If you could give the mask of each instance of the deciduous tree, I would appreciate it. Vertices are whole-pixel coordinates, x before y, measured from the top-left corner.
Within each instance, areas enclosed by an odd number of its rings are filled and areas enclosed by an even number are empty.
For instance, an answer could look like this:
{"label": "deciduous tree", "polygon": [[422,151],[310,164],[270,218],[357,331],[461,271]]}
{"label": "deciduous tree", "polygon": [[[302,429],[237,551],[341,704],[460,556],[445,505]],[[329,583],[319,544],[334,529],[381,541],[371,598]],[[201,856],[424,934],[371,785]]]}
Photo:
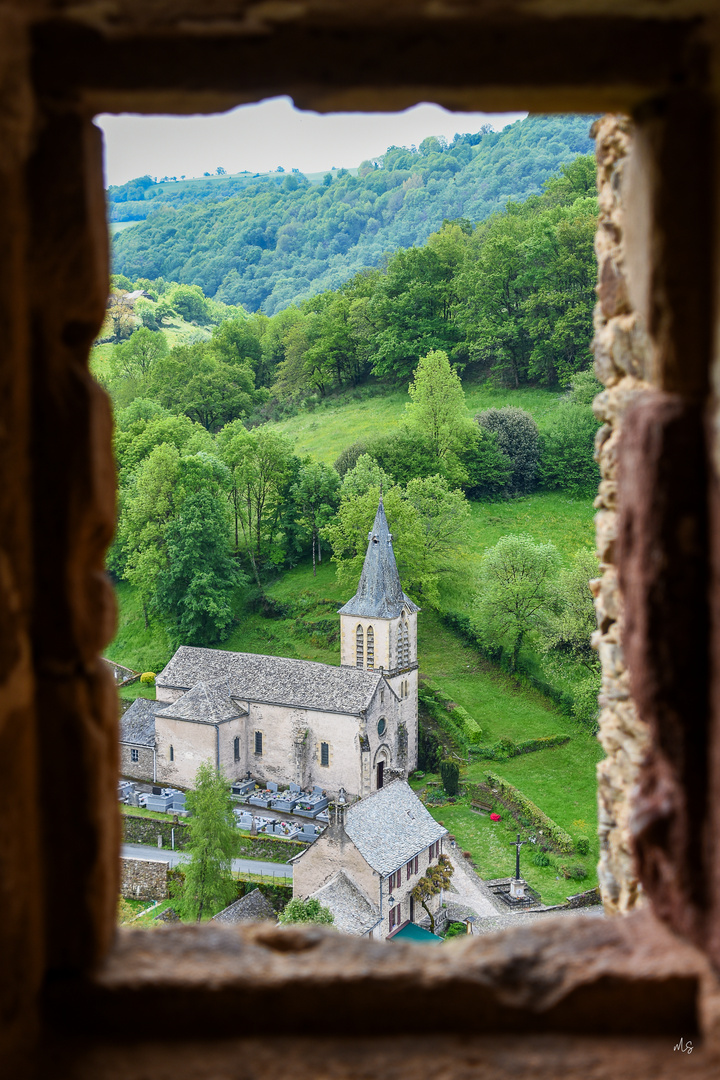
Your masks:
{"label": "deciduous tree", "polygon": [[544,621],[547,608],[552,599],[552,583],[559,567],[559,554],[552,543],[536,543],[529,535],[506,535],[484,553],[480,569],[475,607],[475,621],[480,638],[488,644],[502,647],[510,657],[510,670],[515,671],[522,643],[529,632],[538,628]]}
{"label": "deciduous tree", "polygon": [[427,871],[419,880],[411,892],[412,897],[422,905],[430,919],[430,929],[433,934],[435,930],[435,916],[428,905],[430,900],[444,889],[449,888],[454,869],[450,860],[446,855],[441,854],[435,866],[429,866]]}
{"label": "deciduous tree", "polygon": [[187,807],[190,812],[186,848],[191,857],[185,869],[183,883],[176,901],[179,912],[184,919],[199,921],[215,914],[233,900],[237,891],[232,875],[232,859],[238,849],[238,836],[228,782],[208,761],[198,766],[194,788],[187,793]]}

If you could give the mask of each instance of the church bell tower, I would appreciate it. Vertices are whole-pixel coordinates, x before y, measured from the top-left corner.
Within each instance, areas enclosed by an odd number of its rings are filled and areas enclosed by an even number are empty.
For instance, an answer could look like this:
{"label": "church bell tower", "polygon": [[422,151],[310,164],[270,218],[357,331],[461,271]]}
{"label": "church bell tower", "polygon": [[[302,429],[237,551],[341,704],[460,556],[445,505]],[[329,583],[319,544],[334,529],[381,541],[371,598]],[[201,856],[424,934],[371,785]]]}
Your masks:
{"label": "church bell tower", "polygon": [[356,595],[339,610],[341,625],[341,665],[382,672],[397,698],[399,722],[404,728],[407,740],[407,772],[413,771],[417,762],[418,695],[417,616],[420,609],[403,591],[392,546],[392,540],[381,496],[372,530],[368,536],[368,546]]}

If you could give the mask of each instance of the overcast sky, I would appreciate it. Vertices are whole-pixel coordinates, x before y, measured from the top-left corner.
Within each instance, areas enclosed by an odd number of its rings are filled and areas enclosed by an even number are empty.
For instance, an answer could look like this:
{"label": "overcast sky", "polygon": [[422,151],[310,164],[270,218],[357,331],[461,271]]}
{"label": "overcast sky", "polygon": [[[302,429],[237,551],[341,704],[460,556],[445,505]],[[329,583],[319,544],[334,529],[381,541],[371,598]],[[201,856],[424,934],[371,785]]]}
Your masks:
{"label": "overcast sky", "polygon": [[281,166],[287,171],[295,167],[303,172],[324,171],[333,167],[356,167],[364,160],[382,155],[389,145],[418,145],[427,135],[443,135],[450,140],[456,132],[475,132],[486,122],[498,130],[526,114],[451,113],[436,105],[422,104],[400,113],[353,113],[324,115],[296,110],[290,98],[282,97],[244,106],[221,115],[181,117],[171,116],[101,115],[95,120],[105,133],[106,184],[120,184],[139,176],[200,176],[221,166],[229,173],[242,171],[265,172]]}

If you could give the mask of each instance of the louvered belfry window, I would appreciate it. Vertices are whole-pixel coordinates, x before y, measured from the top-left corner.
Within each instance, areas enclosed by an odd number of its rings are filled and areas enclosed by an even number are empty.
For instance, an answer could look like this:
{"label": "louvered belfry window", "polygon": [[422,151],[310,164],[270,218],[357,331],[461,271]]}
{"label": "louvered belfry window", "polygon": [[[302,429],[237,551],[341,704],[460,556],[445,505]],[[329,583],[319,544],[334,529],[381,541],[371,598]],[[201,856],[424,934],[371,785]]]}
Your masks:
{"label": "louvered belfry window", "polygon": [[409,662],[409,653],[410,649],[409,642],[409,630],[407,622],[403,619],[400,624],[399,633],[398,654],[399,666],[406,666]]}
{"label": "louvered belfry window", "polygon": [[367,668],[370,669],[374,668],[374,632],[372,627],[368,627],[367,632]]}
{"label": "louvered belfry window", "polygon": [[362,625],[358,625],[356,631],[356,666],[360,668],[364,667],[364,634]]}

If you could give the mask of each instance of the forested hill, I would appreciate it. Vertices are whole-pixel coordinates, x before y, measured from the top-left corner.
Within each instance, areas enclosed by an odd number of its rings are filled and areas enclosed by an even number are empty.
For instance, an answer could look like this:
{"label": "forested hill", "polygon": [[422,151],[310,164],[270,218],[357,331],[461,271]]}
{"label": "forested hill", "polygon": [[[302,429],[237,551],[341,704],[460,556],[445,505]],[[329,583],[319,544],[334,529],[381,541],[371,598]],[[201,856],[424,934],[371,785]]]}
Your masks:
{"label": "forested hill", "polygon": [[314,185],[301,173],[209,178],[196,181],[154,183],[148,176],[108,190],[111,220],[146,218],[114,236],[113,270],[130,278],[160,279],[200,285],[208,297],[272,314],[297,301],[343,284],[361,269],[381,264],[386,253],[423,244],[445,219],[465,219],[475,224],[512,202],[540,193],[544,184],[566,162],[594,148],[589,136],[590,118],[583,116],[531,116],[500,131],[456,136],[452,143],[430,136],[416,149],[391,147],[381,159],[363,163],[355,175],[342,169]]}

